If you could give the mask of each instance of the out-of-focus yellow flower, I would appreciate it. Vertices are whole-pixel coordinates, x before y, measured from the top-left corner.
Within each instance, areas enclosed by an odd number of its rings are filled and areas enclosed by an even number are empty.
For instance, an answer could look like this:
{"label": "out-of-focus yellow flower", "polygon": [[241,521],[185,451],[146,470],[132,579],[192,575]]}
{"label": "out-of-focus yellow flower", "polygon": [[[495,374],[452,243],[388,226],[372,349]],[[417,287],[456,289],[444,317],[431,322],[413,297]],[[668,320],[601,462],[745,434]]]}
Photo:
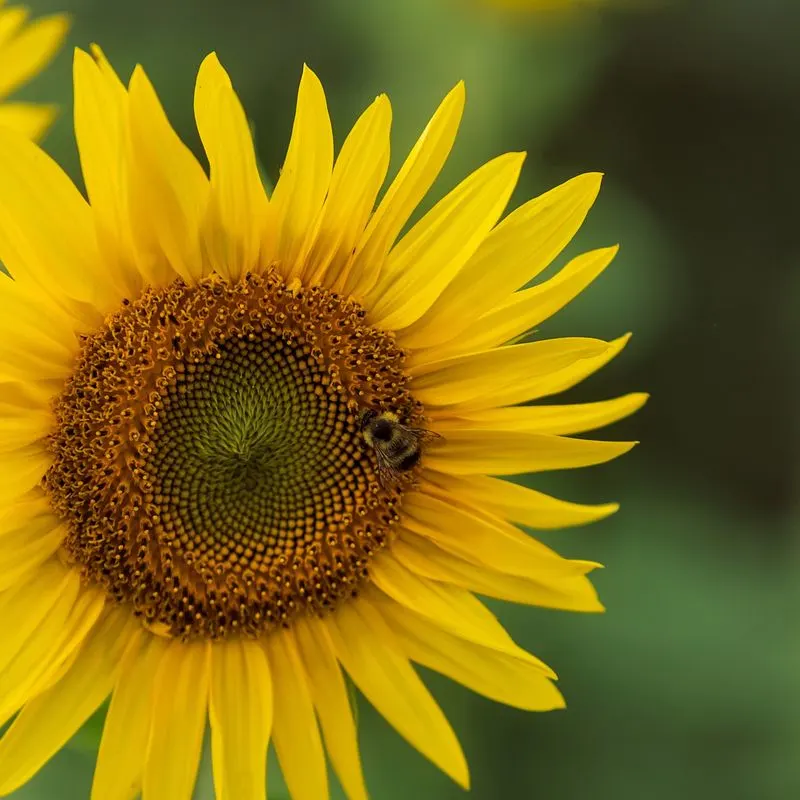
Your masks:
{"label": "out-of-focus yellow flower", "polygon": [[247,117],[220,62],[211,54],[199,68],[193,106],[211,175],[176,136],[144,71],[138,66],[126,87],[101,55],[75,52],[75,131],[89,201],[36,145],[9,130],[0,130],[0,257],[15,280],[0,275],[0,619],[0,725],[17,715],[0,742],[0,796],[24,784],[110,694],[92,798],[190,799],[208,719],[217,797],[264,800],[267,741],[273,741],[293,799],[322,800],[328,796],[326,752],[350,800],[367,798],[345,672],[402,736],[462,786],[469,784],[466,759],[448,721],[411,664],[417,661],[499,702],[538,712],[564,706],[552,669],[518,646],[476,594],[537,606],[585,612],[604,610],[587,576],[598,564],[563,558],[521,528],[551,529],[590,522],[615,512],[616,504],[587,506],[559,500],[497,476],[597,465],[628,452],[634,443],[574,437],[634,413],[647,398],[639,393],[588,404],[530,404],[571,388],[615,357],[629,341],[576,337],[517,343],[523,335],[573,299],[613,261],[615,246],[578,255],[545,282],[517,291],[546,269],[578,231],[600,188],[600,174],[585,173],[518,207],[502,220],[525,154],[503,154],[474,171],[403,234],[450,153],[465,104],[463,83],[448,93],[377,205],[389,163],[390,103],[382,94],[362,113],[336,156],[323,85],[308,68],[301,79],[294,125],[282,171],[269,199],[259,178]]}
{"label": "out-of-focus yellow flower", "polygon": [[68,16],[61,14],[52,15],[28,22],[29,9],[19,6],[3,7],[3,0],[0,0],[0,126],[11,128],[30,138],[39,138],[51,124],[56,114],[56,106],[26,103],[6,103],[6,97],[39,73],[53,58],[62,44],[69,27]]}

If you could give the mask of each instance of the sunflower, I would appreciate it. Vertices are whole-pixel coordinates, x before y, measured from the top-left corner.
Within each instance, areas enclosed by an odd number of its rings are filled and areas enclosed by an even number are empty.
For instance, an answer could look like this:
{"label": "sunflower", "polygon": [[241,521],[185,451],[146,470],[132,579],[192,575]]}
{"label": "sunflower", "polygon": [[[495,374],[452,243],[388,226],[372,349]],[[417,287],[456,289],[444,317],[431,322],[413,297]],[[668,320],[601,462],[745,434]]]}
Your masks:
{"label": "sunflower", "polygon": [[0,131],[0,257],[14,277],[1,283],[0,604],[5,633],[0,644],[0,721],[14,720],[0,742],[0,795],[25,783],[110,695],[91,796],[99,800],[190,798],[208,719],[217,795],[236,800],[265,797],[266,750],[272,741],[293,798],[327,798],[326,752],[349,798],[366,798],[348,684],[350,679],[402,736],[463,787],[469,784],[467,764],[452,728],[411,664],[420,663],[502,703],[533,711],[563,707],[553,671],[515,643],[474,593],[527,604],[580,611],[603,610],[586,576],[597,564],[564,559],[520,529],[576,526],[611,514],[616,504],[588,506],[557,500],[497,476],[605,463],[633,445],[570,437],[630,414],[644,402],[641,393],[587,405],[520,405],[570,388],[614,357],[627,342],[577,338],[513,342],[569,301],[610,263],[616,247],[580,254],[549,279],[517,292],[554,259],[577,231],[599,191],[600,175],[584,174],[517,208],[500,222],[524,161],[521,153],[502,154],[471,174],[401,236],[413,212],[435,180],[453,144],[466,97],[461,83],[447,95],[376,206],[389,162],[390,103],[382,94],[358,118],[336,158],[323,88],[312,70],[303,70],[287,157],[269,200],[261,183],[245,113],[215,54],[203,60],[193,102],[210,176],[172,130],[150,81],[137,66],[126,89],[99,50],[74,54],[75,130],[89,203],[38,146],[11,131]]}
{"label": "sunflower", "polygon": [[0,127],[9,127],[31,138],[40,138],[55,118],[55,107],[28,103],[5,103],[5,98],[41,71],[53,58],[61,46],[69,26],[68,17],[59,14],[41,18],[27,25],[29,10],[23,7],[15,6],[5,8],[0,0]]}

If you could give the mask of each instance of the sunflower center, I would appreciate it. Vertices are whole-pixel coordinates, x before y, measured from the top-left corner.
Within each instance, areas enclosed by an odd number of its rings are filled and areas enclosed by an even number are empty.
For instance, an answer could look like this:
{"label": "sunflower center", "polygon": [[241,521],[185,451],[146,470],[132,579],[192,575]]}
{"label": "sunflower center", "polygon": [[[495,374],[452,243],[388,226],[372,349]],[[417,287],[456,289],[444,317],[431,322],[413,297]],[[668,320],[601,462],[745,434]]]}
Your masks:
{"label": "sunflower center", "polygon": [[290,288],[273,272],[261,277],[249,275],[234,285],[213,277],[189,288],[180,281],[127,303],[95,334],[85,338],[73,373],[55,406],[58,428],[50,441],[55,460],[43,483],[69,531],[64,550],[90,581],[103,585],[117,601],[130,604],[154,628],[175,636],[220,638],[240,631],[254,635],[290,621],[298,613],[323,613],[359,590],[370,556],[388,542],[405,484],[389,487],[378,479],[377,460],[361,433],[360,418],[365,409],[391,410],[410,420],[421,412],[406,388],[402,354],[388,334],[369,328],[359,305],[322,289]]}

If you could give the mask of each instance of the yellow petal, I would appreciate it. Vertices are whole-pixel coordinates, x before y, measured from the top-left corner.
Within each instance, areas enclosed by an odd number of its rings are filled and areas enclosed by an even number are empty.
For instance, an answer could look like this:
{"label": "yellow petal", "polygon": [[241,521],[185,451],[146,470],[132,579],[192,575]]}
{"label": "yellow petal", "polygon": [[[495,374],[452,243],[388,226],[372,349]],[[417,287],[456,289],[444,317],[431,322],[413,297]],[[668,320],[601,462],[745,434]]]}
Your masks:
{"label": "yellow petal", "polygon": [[433,621],[443,629],[464,640],[509,654],[515,657],[526,659],[531,657],[516,645],[493,614],[473,595],[457,586],[449,585],[429,580],[410,570],[394,557],[391,552],[373,559],[369,566],[371,579],[377,587],[399,604]]}
{"label": "yellow petal", "polygon": [[52,416],[48,411],[32,409],[27,413],[22,412],[14,415],[0,411],[0,451],[12,450],[29,445],[47,435],[51,429],[53,423]]}
{"label": "yellow petal", "polygon": [[443,445],[431,450],[426,457],[426,465],[433,469],[450,474],[476,474],[507,475],[591,466],[609,461],[629,451],[637,442],[613,442],[579,439],[509,430],[482,430],[449,430]]}
{"label": "yellow petal", "polygon": [[6,535],[24,527],[41,516],[52,514],[49,501],[45,493],[40,487],[36,487],[12,503],[4,505],[0,511],[0,540]]}
{"label": "yellow petal", "polygon": [[473,563],[486,566],[497,571],[524,577],[538,578],[543,574],[585,574],[584,562],[567,561],[551,549],[507,522],[477,510],[421,493],[413,493],[404,503],[404,526],[432,541],[438,546]]}
{"label": "yellow petal", "polygon": [[270,634],[265,641],[275,688],[274,699],[273,741],[280,763],[283,776],[293,800],[320,800],[328,797],[328,785],[325,758],[308,682],[293,633],[289,630],[280,630]]}
{"label": "yellow petal", "polygon": [[[153,700],[153,713],[143,778],[143,796],[151,800],[187,800],[191,797],[199,764],[206,717],[209,677],[209,650],[207,642],[184,643],[179,640],[172,640],[163,656],[155,681]],[[181,747],[174,747],[177,741]]]}
{"label": "yellow petal", "polygon": [[341,290],[347,277],[345,268],[364,228],[388,169],[390,150],[391,105],[386,95],[380,95],[364,112],[357,121],[343,144],[334,166],[327,198],[316,227],[315,238],[310,251],[303,259],[303,280],[310,285],[322,284]]}
{"label": "yellow petal", "polygon": [[[627,335],[611,342],[585,338],[567,338],[541,341],[509,346],[471,354],[411,368],[412,378],[411,386],[416,398],[430,406],[452,406],[455,410],[448,410],[447,416],[459,415],[468,409],[473,410],[497,407],[532,400],[562,391],[576,384],[608,362],[623,349],[630,337]],[[431,409],[431,417],[446,415]],[[492,380],[487,382],[486,375],[492,375]]]}
{"label": "yellow petal", "polygon": [[194,100],[195,118],[210,166],[211,193],[203,233],[205,250],[212,268],[227,279],[238,280],[244,272],[256,270],[267,211],[267,200],[258,170],[251,134],[245,113],[227,74],[214,52],[204,59],[198,72]]}
{"label": "yellow petal", "polygon": [[129,122],[128,117],[128,98],[126,90],[100,51],[95,49],[95,58],[76,48],[73,63],[74,99],[74,119],[75,133],[84,181],[94,216],[98,241],[105,265],[114,272],[117,281],[129,295],[137,294],[141,287],[141,279],[137,270],[128,210],[127,144]]}
{"label": "yellow petal", "polygon": [[356,727],[345,682],[331,643],[326,621],[305,616],[294,623],[294,632],[308,679],[308,683],[323,733],[328,754],[349,800],[366,800],[367,796],[361,765]]}
{"label": "yellow petal", "polygon": [[50,404],[53,398],[53,388],[46,382],[34,382],[0,381],[0,451],[7,451],[26,446],[47,435],[53,427],[53,417]]}
{"label": "yellow petal", "polygon": [[113,686],[122,655],[134,629],[130,614],[109,614],[94,629],[83,645],[74,663],[57,684],[32,700],[25,706],[0,742],[0,794],[10,793],[31,778],[68,740],[109,694]]}
{"label": "yellow petal", "polygon": [[0,105],[0,128],[9,128],[18,132],[29,139],[40,139],[52,124],[58,112],[57,106],[25,103],[5,103]]}
{"label": "yellow petal", "polygon": [[50,411],[52,402],[61,387],[58,382],[44,381],[28,381],[24,382],[14,381],[0,382],[0,415],[21,416],[26,411],[36,414]]}
{"label": "yellow petal", "polygon": [[575,178],[519,207],[496,227],[423,318],[410,330],[404,334],[404,346],[429,347],[456,338],[475,319],[490,311],[510,294],[532,279],[556,257],[579,229],[599,191],[601,175],[590,173]]}
{"label": "yellow petal", "polygon": [[265,246],[266,261],[279,260],[283,274],[290,278],[300,276],[302,265],[297,261],[307,247],[308,238],[312,235],[314,223],[321,209],[330,184],[333,162],[333,136],[324,91],[318,77],[305,65],[298,92],[295,118],[287,154],[270,202],[271,216],[266,238],[275,240]]}
{"label": "yellow petal", "polygon": [[53,627],[53,633],[57,633],[66,618],[78,592],[79,582],[76,574],[54,561],[49,561],[26,580],[0,595],[0,616],[3,620],[6,632],[0,640],[0,688],[5,683],[8,689],[10,682],[5,680],[6,673],[18,658],[22,647],[30,647],[32,638],[46,639],[51,627],[50,618],[60,618],[60,625]]}
{"label": "yellow petal", "polygon": [[[84,329],[81,324],[81,319],[60,306],[33,286],[26,288],[19,282],[3,274],[0,278],[0,334],[4,342],[3,352],[13,348],[15,356],[6,360],[12,361],[21,353],[31,353],[36,360],[53,362],[53,369],[72,368],[79,346],[77,332]],[[26,374],[31,375],[32,369]]]}
{"label": "yellow petal", "polygon": [[58,549],[66,533],[56,515],[46,513],[30,520],[15,530],[7,531],[0,537],[0,591],[10,588],[26,574],[37,567],[52,556]]}
{"label": "yellow petal", "polygon": [[22,6],[14,6],[6,8],[0,8],[0,46],[4,47],[10,38],[18,32],[27,20],[30,13],[28,9]]}
{"label": "yellow petal", "polygon": [[404,328],[415,322],[432,304],[479,246],[501,215],[516,184],[525,156],[521,153],[508,153],[489,162],[477,170],[446,196],[411,229],[389,254],[380,279],[367,301],[375,325],[391,330]]}
{"label": "yellow petal", "polygon": [[444,99],[424,130],[372,216],[358,244],[348,267],[348,276],[343,292],[363,298],[375,285],[387,254],[410,217],[437,177],[450,152],[460,123],[465,101],[464,83],[460,81]]}
{"label": "yellow petal", "polygon": [[117,89],[125,93],[126,91],[125,87],[108,60],[100,46],[95,43],[91,43],[89,49],[91,54],[104,76],[111,82],[117,85]]}
{"label": "yellow petal", "polygon": [[148,635],[142,630],[140,635],[133,637],[124,655],[104,725],[95,769],[91,796],[91,800],[131,800],[140,794],[147,745],[151,724],[155,678],[168,643],[166,639]]}
{"label": "yellow petal", "polygon": [[90,208],[67,176],[43,151],[19,134],[7,129],[0,129],[0,260],[22,287],[41,291],[61,302],[62,294],[88,303],[101,310],[110,310],[119,299],[102,270]]}
{"label": "yellow petal", "polygon": [[69,28],[69,19],[63,15],[53,15],[35,20],[3,44],[0,50],[0,98],[9,94],[42,70],[52,59],[60,47]]}
{"label": "yellow petal", "polygon": [[354,600],[344,605],[328,618],[328,628],[338,658],[359,688],[372,704],[407,741],[464,788],[469,787],[469,776],[467,764],[455,734],[439,707],[399,649],[393,633],[376,609],[366,600]]}
{"label": "yellow petal", "polygon": [[496,515],[520,524],[539,529],[554,529],[590,523],[615,513],[619,507],[617,503],[594,505],[584,505],[561,500],[509,481],[482,475],[450,475],[427,472],[426,477],[440,488],[443,493],[469,505],[477,505]]}
{"label": "yellow petal", "polygon": [[217,800],[266,799],[266,769],[267,747],[271,729],[273,693],[269,668],[263,648],[254,641],[240,639],[211,644],[211,678],[209,712],[211,728],[214,786]]}
{"label": "yellow petal", "polygon": [[0,453],[0,505],[11,503],[38,484],[52,463],[52,456],[42,444],[38,442],[10,452]]}
{"label": "yellow petal", "polygon": [[15,629],[6,639],[0,652],[0,724],[4,724],[19,708],[35,694],[44,677],[61,666],[55,660],[61,653],[61,645],[74,628],[70,624],[76,610],[86,611],[85,604],[79,596],[79,579],[76,573],[51,560],[41,566],[25,584],[15,587],[3,596],[0,614],[6,621],[6,627]]}
{"label": "yellow petal", "polygon": [[[118,609],[105,608],[107,597],[104,590],[97,587],[83,587],[71,609],[53,647],[37,665],[38,671],[27,675],[26,680],[32,680],[29,690],[25,690],[28,697],[34,697],[57,683],[72,666],[80,654],[80,647],[93,629],[104,610],[108,613],[129,613]],[[17,696],[6,695],[0,705],[0,720],[7,721],[25,700],[21,686],[17,686]]]}
{"label": "yellow petal", "polygon": [[530,605],[576,611],[598,612],[604,610],[590,581],[584,575],[597,566],[586,562],[577,562],[578,569],[571,573],[542,571],[536,579],[509,575],[473,563],[443,550],[423,537],[404,531],[401,536],[393,545],[392,555],[409,570],[433,580],[445,582],[485,596]]}
{"label": "yellow petal", "polygon": [[387,602],[380,605],[381,612],[390,624],[409,658],[439,672],[481,694],[504,704],[531,711],[546,711],[564,707],[564,700],[549,678],[536,667],[537,659],[523,660],[467,642],[439,628],[432,622]]}
{"label": "yellow petal", "polygon": [[444,404],[436,393],[430,390],[448,387],[450,391],[445,400],[451,403],[465,402],[474,395],[474,382],[479,376],[485,384],[486,374],[492,375],[492,388],[500,388],[524,374],[535,377],[544,376],[582,359],[592,357],[605,351],[607,343],[598,339],[574,337],[544,340],[484,350],[411,367],[415,392],[426,391],[430,393],[428,402]]}
{"label": "yellow petal", "polygon": [[[512,294],[502,303],[473,322],[455,339],[418,355],[415,364],[446,358],[463,353],[485,350],[510,341],[526,333],[561,309],[578,294],[608,266],[619,248],[613,247],[586,253],[572,260],[553,278],[537,286]],[[406,338],[402,338],[400,343],[404,346],[412,346]]]}
{"label": "yellow petal", "polygon": [[463,416],[437,419],[437,431],[446,436],[449,430],[476,430],[513,431],[521,433],[564,434],[581,433],[608,425],[633,413],[643,406],[649,397],[646,393],[633,393],[607,401],[571,405],[527,406],[489,409],[478,411],[467,411]]}
{"label": "yellow petal", "polygon": [[198,161],[176,134],[169,122],[153,87],[141,67],[137,66],[132,75],[129,88],[129,128],[131,165],[129,172],[129,210],[137,251],[142,250],[139,263],[140,271],[156,285],[172,279],[171,269],[191,285],[205,275],[200,246],[200,227],[207,208],[209,192],[208,181]]}
{"label": "yellow petal", "polygon": [[[0,340],[4,342],[0,354],[0,381],[23,381],[26,385],[36,381],[54,378],[62,381],[71,373],[79,344],[76,334],[77,320],[60,308],[49,298],[33,287],[26,289],[18,282],[0,274]],[[36,404],[41,408],[50,406],[47,402]]]}

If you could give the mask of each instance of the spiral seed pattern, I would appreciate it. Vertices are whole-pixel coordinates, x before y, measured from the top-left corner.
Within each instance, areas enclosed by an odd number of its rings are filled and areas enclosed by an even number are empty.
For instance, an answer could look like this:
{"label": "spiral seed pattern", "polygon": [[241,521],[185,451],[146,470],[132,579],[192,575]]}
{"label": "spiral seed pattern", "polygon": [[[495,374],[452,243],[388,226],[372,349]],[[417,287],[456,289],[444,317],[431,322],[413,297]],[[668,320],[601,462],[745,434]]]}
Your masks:
{"label": "spiral seed pattern", "polygon": [[389,334],[368,327],[360,305],[320,288],[289,287],[272,271],[262,276],[249,275],[233,285],[213,276],[190,288],[179,280],[163,290],[149,289],[110,318],[102,330],[85,338],[73,373],[55,406],[57,429],[49,441],[55,459],[43,483],[69,531],[64,547],[66,557],[81,567],[85,580],[101,584],[119,603],[129,603],[152,630],[180,638],[220,638],[239,633],[255,635],[290,622],[297,613],[322,614],[359,591],[371,555],[389,542],[402,498],[403,485],[386,487],[377,479],[375,460],[360,432],[359,417],[364,408],[401,410],[410,422],[422,412],[408,392],[402,354]]}

